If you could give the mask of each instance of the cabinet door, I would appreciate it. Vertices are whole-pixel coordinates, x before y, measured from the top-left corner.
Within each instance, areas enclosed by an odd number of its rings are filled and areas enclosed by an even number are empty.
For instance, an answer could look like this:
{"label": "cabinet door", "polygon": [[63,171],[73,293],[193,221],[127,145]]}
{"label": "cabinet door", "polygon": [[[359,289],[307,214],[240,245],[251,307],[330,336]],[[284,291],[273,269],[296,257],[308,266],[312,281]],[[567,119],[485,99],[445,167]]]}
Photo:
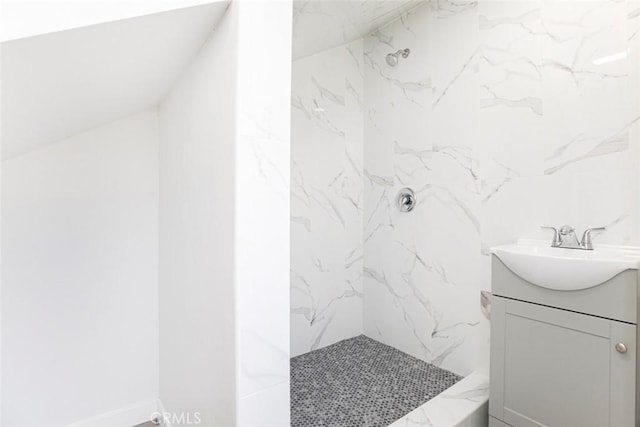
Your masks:
{"label": "cabinet door", "polygon": [[[547,426],[552,427],[635,427],[636,341],[636,325],[611,320],[499,297],[495,297],[492,305],[491,372],[490,415],[515,427]],[[627,352],[621,352],[615,348],[618,343],[624,344]]]}

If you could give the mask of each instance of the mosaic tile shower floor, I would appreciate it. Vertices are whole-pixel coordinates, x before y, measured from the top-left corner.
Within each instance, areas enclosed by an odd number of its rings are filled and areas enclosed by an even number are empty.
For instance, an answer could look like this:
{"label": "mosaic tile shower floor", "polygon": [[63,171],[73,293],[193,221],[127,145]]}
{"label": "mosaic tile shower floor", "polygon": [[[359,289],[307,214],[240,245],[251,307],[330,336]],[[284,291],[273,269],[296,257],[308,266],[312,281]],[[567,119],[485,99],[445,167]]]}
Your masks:
{"label": "mosaic tile shower floor", "polygon": [[387,426],[459,381],[462,377],[422,361],[391,347],[361,335],[291,359],[291,427],[370,427]]}

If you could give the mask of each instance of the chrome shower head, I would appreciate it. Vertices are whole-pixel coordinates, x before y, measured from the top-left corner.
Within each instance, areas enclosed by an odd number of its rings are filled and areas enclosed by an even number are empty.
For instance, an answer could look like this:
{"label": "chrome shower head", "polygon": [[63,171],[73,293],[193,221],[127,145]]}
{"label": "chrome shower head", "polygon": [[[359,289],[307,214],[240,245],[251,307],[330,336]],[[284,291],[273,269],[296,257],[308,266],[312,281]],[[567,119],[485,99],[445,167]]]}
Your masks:
{"label": "chrome shower head", "polygon": [[409,56],[410,52],[410,48],[407,48],[396,51],[395,53],[390,53],[386,55],[386,61],[389,66],[394,67],[398,64],[400,55],[403,59],[405,59]]}

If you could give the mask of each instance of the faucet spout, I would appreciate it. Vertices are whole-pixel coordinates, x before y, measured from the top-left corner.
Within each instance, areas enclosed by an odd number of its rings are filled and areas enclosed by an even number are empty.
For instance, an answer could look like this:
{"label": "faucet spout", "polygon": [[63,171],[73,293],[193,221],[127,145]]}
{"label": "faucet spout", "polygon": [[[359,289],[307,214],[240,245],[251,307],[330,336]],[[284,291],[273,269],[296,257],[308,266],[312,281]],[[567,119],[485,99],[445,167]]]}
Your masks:
{"label": "faucet spout", "polygon": [[560,247],[566,248],[577,249],[581,249],[580,241],[579,241],[577,236],[573,227],[569,225],[565,225],[560,228],[559,233],[561,237],[561,243]]}

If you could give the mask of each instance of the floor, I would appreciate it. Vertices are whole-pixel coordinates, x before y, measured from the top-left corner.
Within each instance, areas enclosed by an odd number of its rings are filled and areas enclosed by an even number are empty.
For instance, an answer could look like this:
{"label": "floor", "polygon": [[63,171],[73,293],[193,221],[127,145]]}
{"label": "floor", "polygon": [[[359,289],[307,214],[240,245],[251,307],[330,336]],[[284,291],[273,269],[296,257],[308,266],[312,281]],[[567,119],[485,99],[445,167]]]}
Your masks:
{"label": "floor", "polygon": [[387,426],[412,411],[462,379],[457,375],[429,364],[391,347],[361,335],[291,359],[291,427],[331,426],[336,427],[368,427]]}

